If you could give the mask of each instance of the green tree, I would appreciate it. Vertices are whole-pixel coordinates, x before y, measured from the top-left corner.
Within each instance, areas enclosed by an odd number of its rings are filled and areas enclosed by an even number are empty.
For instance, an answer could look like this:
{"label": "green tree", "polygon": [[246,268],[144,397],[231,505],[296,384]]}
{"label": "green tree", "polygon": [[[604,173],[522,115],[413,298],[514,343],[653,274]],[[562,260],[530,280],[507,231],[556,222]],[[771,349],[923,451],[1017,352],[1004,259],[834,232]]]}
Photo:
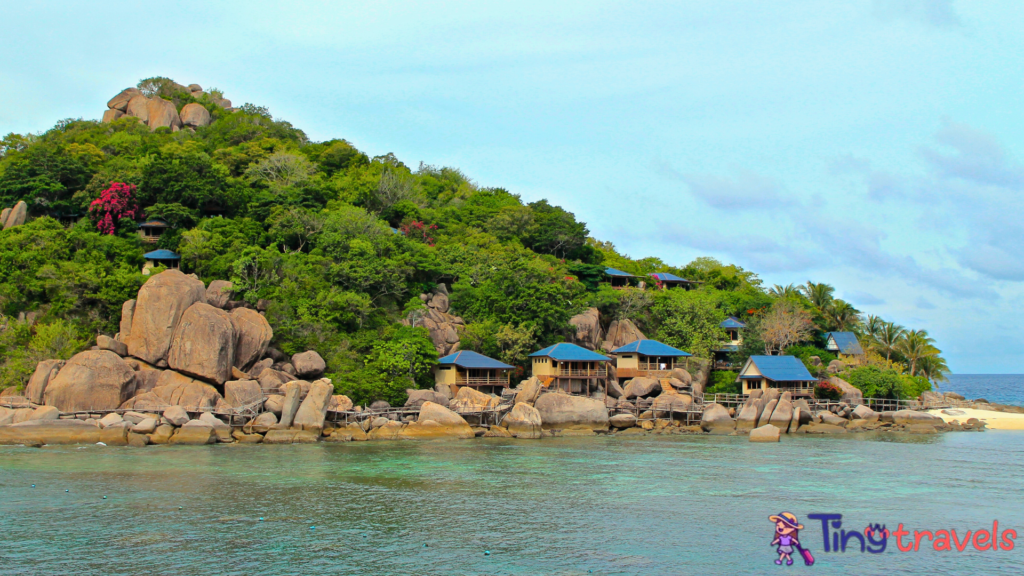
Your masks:
{"label": "green tree", "polygon": [[720,346],[726,335],[719,325],[726,317],[717,307],[711,298],[700,292],[691,292],[679,290],[660,291],[654,299],[651,315],[658,319],[657,339],[667,344],[688,352],[700,358],[711,358],[712,352]]}

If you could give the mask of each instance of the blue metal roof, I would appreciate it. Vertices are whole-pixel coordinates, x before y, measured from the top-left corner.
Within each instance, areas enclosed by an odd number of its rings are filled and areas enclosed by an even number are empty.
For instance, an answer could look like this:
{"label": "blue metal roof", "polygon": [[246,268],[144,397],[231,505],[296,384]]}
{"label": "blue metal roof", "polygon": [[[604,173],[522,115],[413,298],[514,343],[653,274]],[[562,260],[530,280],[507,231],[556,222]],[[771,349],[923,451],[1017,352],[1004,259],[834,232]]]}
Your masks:
{"label": "blue metal roof", "polygon": [[531,357],[548,357],[560,361],[608,361],[610,358],[571,343],[560,343],[542,349],[529,355]]}
{"label": "blue metal roof", "polygon": [[638,340],[631,343],[627,344],[612,351],[614,354],[634,352],[645,356],[682,357],[691,356],[691,354],[680,350],[655,340]]}
{"label": "blue metal roof", "polygon": [[180,256],[173,252],[169,250],[164,249],[160,249],[144,254],[144,258],[154,260],[180,260]]}
{"label": "blue metal roof", "polygon": [[660,281],[679,282],[689,283],[690,281],[673,274],[669,273],[652,273],[648,275]]}
{"label": "blue metal roof", "polygon": [[[797,358],[793,356],[751,356],[749,362],[754,364],[763,377],[773,381],[816,381],[817,379],[810,374],[804,364]],[[743,375],[741,371],[740,379],[746,378],[755,379],[762,376]]]}
{"label": "blue metal roof", "polygon": [[481,369],[511,369],[514,367],[473,351],[463,350],[438,359],[438,364],[453,364],[462,368]]}
{"label": "blue metal roof", "polygon": [[853,332],[829,332],[828,336],[836,345],[840,353],[844,354],[859,355],[864,354],[863,349],[859,343],[856,336]]}
{"label": "blue metal roof", "polygon": [[153,218],[147,220],[143,222],[138,225],[139,228],[148,227],[169,227],[169,224],[164,220],[160,218]]}
{"label": "blue metal roof", "polygon": [[635,276],[626,272],[616,269],[609,267],[605,267],[605,274],[609,276],[620,277],[635,277]]}
{"label": "blue metal roof", "polygon": [[733,329],[746,328],[746,324],[733,316],[731,316],[720,323],[720,327],[727,329]]}
{"label": "blue metal roof", "polygon": [[716,350],[718,352],[739,352],[739,345],[725,345]]}

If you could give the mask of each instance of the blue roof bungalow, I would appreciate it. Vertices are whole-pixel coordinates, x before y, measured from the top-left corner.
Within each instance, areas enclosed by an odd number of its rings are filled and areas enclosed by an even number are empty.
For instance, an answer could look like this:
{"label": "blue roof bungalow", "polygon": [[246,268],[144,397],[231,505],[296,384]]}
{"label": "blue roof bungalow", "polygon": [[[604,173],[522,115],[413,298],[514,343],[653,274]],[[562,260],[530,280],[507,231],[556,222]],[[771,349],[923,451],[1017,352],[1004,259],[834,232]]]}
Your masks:
{"label": "blue roof bungalow", "polygon": [[671,370],[677,367],[679,360],[689,358],[691,354],[655,340],[638,340],[615,349],[611,352],[616,358],[616,377],[621,378],[647,377],[654,378],[665,378]]}
{"label": "blue roof bungalow", "polygon": [[661,272],[663,273],[652,273],[648,275],[654,279],[657,284],[661,289],[680,288],[688,290],[698,283],[694,281],[687,280],[674,274]]}
{"label": "blue roof bungalow", "polygon": [[179,268],[180,256],[170,250],[160,249],[144,254],[146,261],[142,270],[143,275],[148,275],[151,268],[162,265],[168,268]]}
{"label": "blue roof bungalow", "polygon": [[145,243],[156,243],[165,231],[171,227],[166,221],[160,218],[151,218],[139,224],[138,227],[140,239]]}
{"label": "blue roof bungalow", "polygon": [[514,367],[473,351],[463,350],[438,359],[438,365],[433,368],[436,384],[448,386],[453,395],[458,393],[459,388],[466,386],[474,388],[486,393],[498,392],[502,388],[509,387],[510,372]]}
{"label": "blue roof bungalow", "polygon": [[611,286],[614,288],[623,288],[629,286],[632,279],[636,278],[636,276],[620,270],[609,267],[605,267],[605,274],[608,278]]}
{"label": "blue roof bungalow", "polygon": [[858,360],[864,355],[864,351],[859,342],[856,336],[853,332],[828,332],[826,340],[826,350],[836,354],[841,359],[845,361],[852,360]]}
{"label": "blue roof bungalow", "polygon": [[610,358],[571,343],[560,343],[541,349],[529,355],[532,361],[532,375],[570,393],[588,394],[591,386],[599,379],[605,379],[607,375],[606,365]]}
{"label": "blue roof bungalow", "polygon": [[800,396],[808,397],[812,395],[817,379],[810,374],[801,360],[792,356],[751,356],[740,371],[736,381],[742,383],[741,393],[745,395],[754,390],[761,389],[776,388],[782,391],[789,391],[793,397]]}
{"label": "blue roof bungalow", "polygon": [[725,369],[731,367],[727,355],[737,352],[743,341],[742,332],[748,325],[733,316],[731,316],[720,323],[720,327],[725,330],[727,339],[722,343],[720,348],[714,351],[716,368]]}

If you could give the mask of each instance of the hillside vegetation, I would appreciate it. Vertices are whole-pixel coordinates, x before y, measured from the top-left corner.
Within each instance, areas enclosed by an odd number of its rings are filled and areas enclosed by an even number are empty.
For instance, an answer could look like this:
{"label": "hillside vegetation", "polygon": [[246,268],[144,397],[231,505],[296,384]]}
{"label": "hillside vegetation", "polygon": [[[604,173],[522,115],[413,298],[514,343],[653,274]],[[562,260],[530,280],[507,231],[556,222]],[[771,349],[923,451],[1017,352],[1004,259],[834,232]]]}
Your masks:
{"label": "hillside vegetation", "polygon": [[[0,233],[0,354],[0,388],[23,384],[40,358],[63,358],[91,344],[97,333],[115,334],[123,301],[133,298],[147,277],[141,274],[144,252],[162,247],[182,255],[181,267],[204,281],[231,280],[238,300],[270,302],[266,315],[274,330],[273,346],[288,354],[314,349],[321,353],[337,389],[359,403],[379,398],[400,402],[406,387],[432,385],[430,369],[438,354],[425,328],[400,324],[423,311],[421,296],[443,282],[450,293],[451,313],[465,320],[459,345],[525,367],[528,352],[571,336],[570,318],[590,307],[598,308],[603,323],[629,318],[647,335],[706,358],[725,336],[717,324],[731,314],[751,324],[740,357],[765,352],[772,344],[759,336],[758,325],[772,315],[795,315],[809,323],[793,343],[821,349],[825,329],[860,331],[879,372],[898,376],[907,372],[940,380],[946,367],[926,332],[909,332],[875,317],[865,318],[823,284],[766,288],[754,273],[704,257],[679,267],[651,257],[635,259],[619,253],[611,242],[595,240],[572,212],[543,200],[528,203],[506,189],[481,187],[457,169],[421,164],[412,168],[391,154],[370,157],[342,139],[311,143],[302,131],[251,104],[225,109],[217,98],[193,98],[159,77],[139,84],[142,91],[167,97],[178,108],[196,102],[210,111],[209,126],[151,129],[136,117],[124,116],[110,121],[64,120],[39,135],[6,135],[0,143],[0,204],[9,207],[22,200],[28,204],[28,222]],[[601,274],[606,265],[632,273],[669,272],[702,283],[694,290],[611,289]],[[161,217],[175,227],[155,245],[141,243],[136,224],[143,217]]]}

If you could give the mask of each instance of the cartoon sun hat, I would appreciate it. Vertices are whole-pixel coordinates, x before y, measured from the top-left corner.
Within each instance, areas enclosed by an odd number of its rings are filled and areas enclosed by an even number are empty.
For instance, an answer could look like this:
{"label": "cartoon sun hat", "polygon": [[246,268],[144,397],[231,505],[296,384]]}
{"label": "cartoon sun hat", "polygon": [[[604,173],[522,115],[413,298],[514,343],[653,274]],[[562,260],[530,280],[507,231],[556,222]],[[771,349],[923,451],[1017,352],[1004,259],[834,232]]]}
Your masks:
{"label": "cartoon sun hat", "polygon": [[777,515],[769,516],[769,520],[773,522],[782,522],[790,527],[799,530],[803,530],[804,526],[798,523],[796,516],[788,512],[784,512]]}

